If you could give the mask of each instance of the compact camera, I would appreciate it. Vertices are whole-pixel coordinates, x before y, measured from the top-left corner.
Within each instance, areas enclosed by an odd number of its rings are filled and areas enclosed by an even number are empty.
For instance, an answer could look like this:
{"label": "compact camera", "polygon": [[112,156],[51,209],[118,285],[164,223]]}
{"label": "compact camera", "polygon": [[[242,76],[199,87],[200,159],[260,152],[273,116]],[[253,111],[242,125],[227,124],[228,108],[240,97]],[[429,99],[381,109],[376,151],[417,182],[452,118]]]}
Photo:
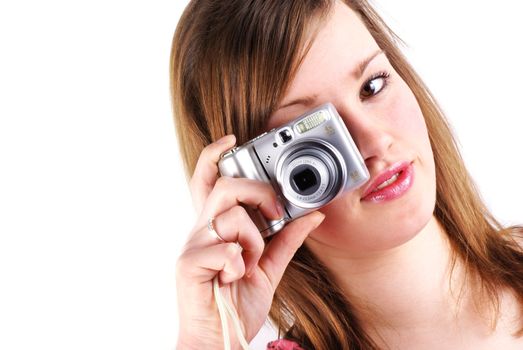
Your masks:
{"label": "compact camera", "polygon": [[264,181],[272,185],[286,213],[281,220],[267,220],[257,209],[246,208],[263,237],[267,237],[281,230],[287,222],[323,207],[339,195],[357,188],[369,180],[369,173],[361,155],[337,111],[332,104],[327,103],[300,116],[288,124],[271,130],[247,142],[242,146],[233,148],[222,155],[218,165],[221,176],[241,177]]}

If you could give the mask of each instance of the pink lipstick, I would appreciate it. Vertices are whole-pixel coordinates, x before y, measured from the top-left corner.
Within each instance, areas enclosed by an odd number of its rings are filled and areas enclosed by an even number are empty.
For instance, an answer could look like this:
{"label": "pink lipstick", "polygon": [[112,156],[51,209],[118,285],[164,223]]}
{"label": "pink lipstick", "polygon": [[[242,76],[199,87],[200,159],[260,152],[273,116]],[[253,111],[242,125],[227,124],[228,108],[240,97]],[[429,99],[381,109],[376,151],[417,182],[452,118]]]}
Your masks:
{"label": "pink lipstick", "polygon": [[409,190],[413,183],[414,177],[414,168],[411,162],[401,162],[394,165],[379,175],[366,187],[361,200],[364,201],[368,201],[378,203],[395,199],[401,196]]}

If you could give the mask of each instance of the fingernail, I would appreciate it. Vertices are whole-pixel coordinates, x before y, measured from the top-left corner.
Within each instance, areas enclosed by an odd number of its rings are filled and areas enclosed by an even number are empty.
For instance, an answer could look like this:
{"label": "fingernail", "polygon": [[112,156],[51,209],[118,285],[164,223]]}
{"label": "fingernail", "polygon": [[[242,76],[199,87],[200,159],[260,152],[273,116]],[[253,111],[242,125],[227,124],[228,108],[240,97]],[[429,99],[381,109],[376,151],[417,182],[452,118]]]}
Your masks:
{"label": "fingernail", "polygon": [[279,201],[277,199],[275,203],[275,204],[278,216],[278,218],[282,218],[284,215],[284,211],[283,207]]}
{"label": "fingernail", "polygon": [[323,213],[319,212],[318,211],[319,215],[317,215],[317,217],[315,227],[316,228],[322,223],[325,218],[325,215]]}
{"label": "fingernail", "polygon": [[221,138],[216,141],[217,144],[227,144],[231,141],[234,136],[234,135],[230,134],[232,135],[227,135]]}

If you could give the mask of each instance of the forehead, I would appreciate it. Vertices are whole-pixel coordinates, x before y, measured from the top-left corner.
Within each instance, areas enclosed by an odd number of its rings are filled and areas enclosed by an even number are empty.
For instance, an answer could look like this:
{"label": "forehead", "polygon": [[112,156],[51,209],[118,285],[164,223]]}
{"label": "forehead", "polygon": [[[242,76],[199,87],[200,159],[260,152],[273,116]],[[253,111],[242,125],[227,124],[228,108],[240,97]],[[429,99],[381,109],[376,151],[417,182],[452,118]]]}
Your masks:
{"label": "forehead", "polygon": [[309,50],[300,65],[283,99],[282,106],[288,100],[300,98],[304,95],[313,94],[318,82],[343,75],[345,77],[357,68],[359,63],[379,48],[377,44],[357,14],[351,9],[340,1],[336,1],[330,13],[315,35]]}

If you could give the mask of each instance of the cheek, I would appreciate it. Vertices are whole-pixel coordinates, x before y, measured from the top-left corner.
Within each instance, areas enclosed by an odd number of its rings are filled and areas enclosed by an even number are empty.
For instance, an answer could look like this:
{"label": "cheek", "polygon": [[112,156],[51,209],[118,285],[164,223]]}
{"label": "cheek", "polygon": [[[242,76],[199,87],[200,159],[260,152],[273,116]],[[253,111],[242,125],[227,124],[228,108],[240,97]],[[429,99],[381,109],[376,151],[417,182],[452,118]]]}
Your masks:
{"label": "cheek", "polygon": [[417,153],[422,164],[426,167],[429,172],[433,172],[433,155],[425,119],[416,98],[406,83],[401,79],[392,96],[389,96],[385,109],[388,116],[387,120],[390,130],[394,133],[394,137],[399,144],[400,147],[404,147]]}
{"label": "cheek", "polygon": [[[434,162],[426,125],[423,115],[415,97],[407,85],[403,83],[402,87],[396,86],[387,97],[387,103],[383,103],[380,115],[386,116],[386,123],[388,131],[394,139],[395,146],[391,157],[413,157],[417,163],[417,175],[410,197],[405,198],[400,206],[390,205],[386,207],[362,207],[357,197],[348,195],[330,204],[322,209],[327,216],[318,230],[312,234],[311,238],[327,243],[334,247],[349,247],[354,254],[364,251],[373,251],[390,248],[406,242],[419,232],[429,220],[433,213],[435,198],[435,183]],[[350,227],[350,230],[340,230],[340,225]]]}
{"label": "cheek", "polygon": [[389,116],[390,127],[397,132],[400,138],[408,138],[419,142],[428,140],[428,134],[424,118],[418,103],[414,95],[408,86],[401,80],[399,88],[396,88],[387,105],[386,110]]}

